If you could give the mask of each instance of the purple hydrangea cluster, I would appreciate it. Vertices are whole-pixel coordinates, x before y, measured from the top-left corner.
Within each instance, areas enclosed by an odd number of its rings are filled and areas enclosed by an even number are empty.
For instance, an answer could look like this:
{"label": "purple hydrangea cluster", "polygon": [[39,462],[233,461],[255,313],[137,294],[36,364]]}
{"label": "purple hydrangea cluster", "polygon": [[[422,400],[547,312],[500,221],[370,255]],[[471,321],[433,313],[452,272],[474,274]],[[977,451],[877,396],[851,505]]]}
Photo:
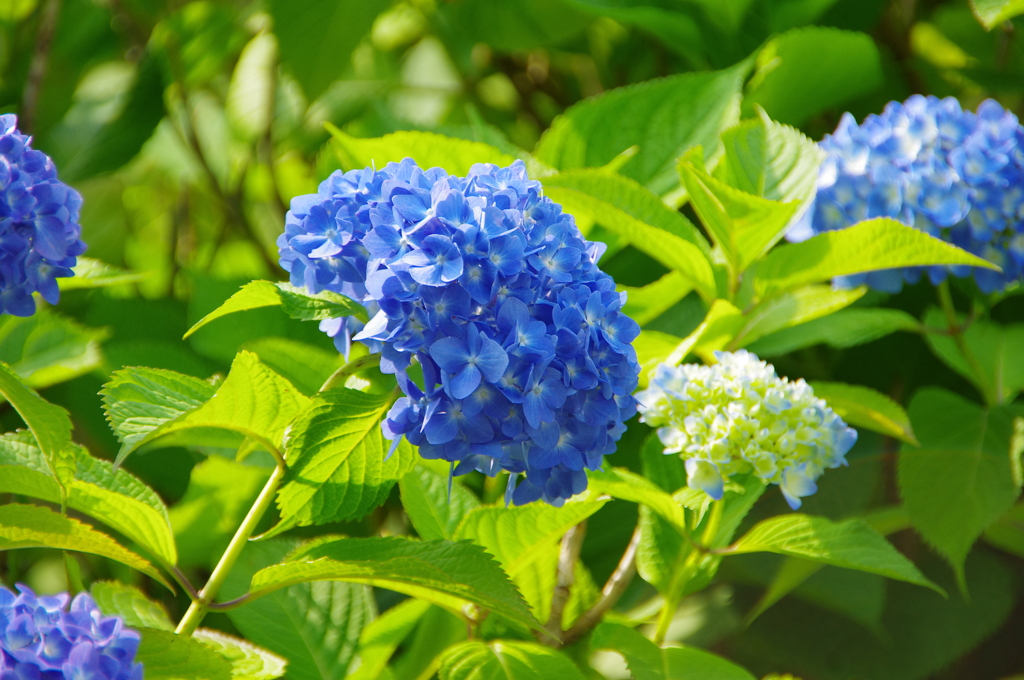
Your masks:
{"label": "purple hydrangea cluster", "polygon": [[993,292],[1024,276],[1024,130],[1015,116],[990,99],[981,104],[976,113],[963,110],[956,99],[914,95],[904,103],[890,102],[881,115],[869,115],[860,126],[849,113],[844,115],[835,133],[825,137],[819,145],[827,154],[820,170],[815,205],[787,236],[796,242],[825,231],[844,228],[867,218],[891,217],[1000,265],[1003,271],[966,267],[921,267],[887,270],[847,277],[843,283],[854,285],[865,283],[878,290],[897,293],[905,282],[916,283],[926,271],[933,283],[939,283],[951,272],[958,277],[972,274],[983,292]]}
{"label": "purple hydrangea cluster", "polygon": [[631,394],[637,385],[639,368],[631,341],[640,333],[637,324],[620,311],[625,298],[596,263],[605,246],[584,240],[573,219],[542,193],[540,182],[529,180],[521,161],[506,168],[476,164],[465,178],[450,175],[438,167],[423,171],[410,158],[379,170],[336,172],[321,184],[317,194],[294,198],[279,245],[282,263],[294,283],[314,292],[332,289],[364,304],[371,318],[365,326],[353,318],[326,320],[320,325],[344,352],[355,339],[381,355],[381,370],[395,374],[403,393],[382,424],[384,435],[396,444],[404,436],[424,457],[451,461],[456,475],[478,470],[493,477],[502,469],[511,473],[508,498],[518,505],[541,499],[556,505],[587,487],[586,469],[597,469],[604,455],[612,453],[636,406]]}
{"label": "purple hydrangea cluster", "polygon": [[37,308],[31,294],[38,291],[47,302],[55,304],[60,296],[56,278],[72,276],[77,257],[87,248],[80,238],[81,228],[78,221],[81,198],[77,192],[59,180],[52,160],[42,152],[31,148],[31,138],[20,133],[16,126],[17,120],[13,114],[0,115],[0,312],[21,316],[31,316]]}
{"label": "purple hydrangea cluster", "polygon": [[0,586],[0,680],[142,680],[143,665],[133,662],[140,642],[139,633],[124,627],[119,617],[104,617],[88,593],[81,593],[71,600],[67,594],[39,598],[27,587],[18,584],[16,593]]}

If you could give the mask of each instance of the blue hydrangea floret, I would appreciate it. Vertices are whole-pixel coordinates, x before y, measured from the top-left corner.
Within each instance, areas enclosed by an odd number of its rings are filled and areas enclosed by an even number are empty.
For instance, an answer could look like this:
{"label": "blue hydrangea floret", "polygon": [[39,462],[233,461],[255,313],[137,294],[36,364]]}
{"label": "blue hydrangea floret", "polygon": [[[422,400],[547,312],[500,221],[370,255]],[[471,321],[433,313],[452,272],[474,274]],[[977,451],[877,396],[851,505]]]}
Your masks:
{"label": "blue hydrangea floret", "polygon": [[845,455],[857,440],[857,434],[801,379],[794,381],[779,377],[774,368],[743,349],[734,353],[715,352],[717,363],[711,366],[688,364],[679,366],[659,365],[647,390],[637,393],[642,421],[656,428],[666,454],[679,455],[685,460],[689,488],[705,491],[714,500],[722,499],[726,482],[731,476],[753,474],[767,484],[777,484],[792,509],[800,508],[802,498],[817,492],[816,481],[825,470],[846,464]]}
{"label": "blue hydrangea floret", "polygon": [[352,318],[326,320],[320,325],[346,353],[353,339],[380,353],[382,371],[395,374],[405,396],[397,401],[382,425],[385,436],[396,444],[404,436],[424,457],[452,461],[455,475],[477,470],[492,476],[503,470],[510,472],[509,499],[517,505],[541,499],[556,505],[587,487],[586,469],[596,469],[613,450],[636,406],[632,396],[640,372],[632,342],[640,328],[621,311],[625,296],[596,264],[605,246],[585,240],[571,216],[542,194],[541,183],[529,179],[522,161],[505,168],[487,164],[474,165],[466,178],[453,176],[438,168],[422,170],[410,158],[378,170],[336,172],[320,185],[318,193],[294,199],[279,244],[282,266],[291,274],[291,282],[314,292],[333,290],[363,303],[369,315],[366,325]]}
{"label": "blue hydrangea floret", "polygon": [[42,152],[31,148],[31,138],[19,132],[14,114],[0,115],[0,312],[29,317],[37,309],[32,294],[38,292],[48,303],[55,304],[60,296],[56,278],[72,276],[77,256],[82,254],[86,247],[80,238],[81,228],[78,223],[81,198],[77,192],[59,180],[52,160]]}
{"label": "blue hydrangea floret", "polygon": [[950,272],[959,277],[972,274],[984,293],[999,290],[1024,276],[1024,130],[1016,116],[992,100],[984,101],[975,112],[963,110],[956,99],[914,95],[904,103],[890,102],[881,115],[869,115],[859,126],[849,112],[843,116],[837,130],[819,143],[827,155],[820,169],[815,204],[787,236],[796,242],[822,232],[845,228],[865,219],[889,216],[997,264],[1003,271],[957,266],[885,270],[847,277],[841,283],[852,286],[865,283],[878,290],[897,293],[905,282],[916,283],[925,272],[935,284],[942,282]]}
{"label": "blue hydrangea floret", "polygon": [[0,680],[142,680],[143,665],[134,661],[140,641],[139,633],[125,627],[119,617],[104,617],[88,593],[80,593],[73,600],[66,594],[39,598],[27,587],[18,584],[17,593],[0,586]]}

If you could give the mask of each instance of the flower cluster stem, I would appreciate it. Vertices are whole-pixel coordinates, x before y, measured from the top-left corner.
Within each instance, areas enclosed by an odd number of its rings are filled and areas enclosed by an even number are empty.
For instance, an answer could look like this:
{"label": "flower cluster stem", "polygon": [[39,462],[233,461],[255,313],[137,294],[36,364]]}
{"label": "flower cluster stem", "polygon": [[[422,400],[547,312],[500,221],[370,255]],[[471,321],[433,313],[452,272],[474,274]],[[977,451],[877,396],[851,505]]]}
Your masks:
{"label": "flower cluster stem", "polygon": [[272,501],[285,472],[284,467],[277,465],[263,489],[236,532],[204,587],[199,592],[176,629],[176,634],[190,636],[194,633],[209,610],[218,592]]}

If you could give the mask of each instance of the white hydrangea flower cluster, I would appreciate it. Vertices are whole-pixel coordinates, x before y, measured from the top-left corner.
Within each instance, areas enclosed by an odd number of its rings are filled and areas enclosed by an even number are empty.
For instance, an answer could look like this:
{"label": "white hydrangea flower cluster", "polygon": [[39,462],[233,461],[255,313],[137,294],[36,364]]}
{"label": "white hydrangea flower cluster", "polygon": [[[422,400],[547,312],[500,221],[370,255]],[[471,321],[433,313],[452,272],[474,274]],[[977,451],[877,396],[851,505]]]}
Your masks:
{"label": "white hydrangea flower cluster", "polygon": [[733,475],[754,474],[766,483],[778,484],[791,508],[798,509],[803,498],[816,492],[816,480],[826,469],[846,465],[845,455],[857,440],[857,434],[801,379],[793,381],[778,376],[773,366],[744,350],[714,353],[718,363],[710,366],[688,364],[679,366],[659,365],[648,389],[636,394],[642,421],[655,428],[667,454],[680,454],[685,461],[689,488],[702,490],[717,501],[723,497],[725,480]]}

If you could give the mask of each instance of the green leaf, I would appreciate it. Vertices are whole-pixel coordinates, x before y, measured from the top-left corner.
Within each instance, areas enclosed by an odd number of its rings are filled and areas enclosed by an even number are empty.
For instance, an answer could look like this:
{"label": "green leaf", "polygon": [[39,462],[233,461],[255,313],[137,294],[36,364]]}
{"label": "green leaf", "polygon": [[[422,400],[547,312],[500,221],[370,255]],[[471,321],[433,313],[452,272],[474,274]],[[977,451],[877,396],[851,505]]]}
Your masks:
{"label": "green leaf", "polygon": [[[299,583],[271,593],[227,612],[232,624],[249,640],[287,659],[289,680],[340,680],[346,677],[355,653],[360,634],[375,616],[375,606],[371,589],[366,586],[341,582],[322,581],[311,583]],[[225,599],[238,598],[246,593],[253,574],[260,569],[277,563],[297,543],[283,540],[267,540],[248,544],[225,582],[222,595]]]}
{"label": "green leaf", "polygon": [[424,542],[398,538],[328,538],[312,542],[291,555],[286,562],[262,569],[253,576],[251,589],[257,596],[297,583],[320,580],[339,580],[383,587],[434,603],[461,617],[463,604],[471,603],[521,624],[540,630],[540,625],[531,615],[524,601],[496,562],[480,547],[467,542],[432,541]]}
{"label": "green leaf", "polygon": [[143,52],[139,61],[135,82],[125,96],[125,103],[118,115],[104,125],[99,130],[70,161],[61,168],[61,179],[68,182],[78,182],[96,175],[117,170],[135,157],[153,134],[165,114],[163,70],[159,58],[149,49]]}
{"label": "green leaf", "polygon": [[500,52],[510,53],[519,50],[529,50],[559,45],[585,29],[588,17],[573,9],[569,3],[558,2],[554,3],[543,0],[491,0],[485,3],[474,2],[445,4],[438,7],[438,15],[448,30],[472,37],[472,43],[484,43]]}
{"label": "green leaf", "polygon": [[228,88],[225,104],[225,112],[232,128],[248,140],[256,140],[268,131],[274,111],[275,85],[278,55],[276,38],[272,33],[260,32],[242,49]]}
{"label": "green leaf", "polygon": [[871,37],[865,33],[821,27],[806,27],[788,31],[770,40],[757,56],[756,70],[749,84],[744,104],[751,112],[755,104],[763,107],[772,118],[786,124],[800,126],[811,116],[823,111],[836,108],[879,87],[884,81],[879,51]]}
{"label": "green leaf", "polygon": [[269,475],[269,470],[239,464],[218,456],[212,456],[192,467],[189,485],[184,495],[169,512],[179,551],[178,565],[183,568],[202,566],[212,569],[265,484]]}
{"label": "green leaf", "polygon": [[366,319],[366,310],[360,305],[346,296],[327,290],[311,295],[303,288],[293,286],[287,283],[273,283],[268,281],[258,280],[246,284],[219,307],[205,316],[190,328],[183,338],[187,338],[202,327],[215,320],[232,313],[273,306],[281,306],[284,312],[294,319],[301,320],[320,320],[350,316]]}
{"label": "green leaf", "polygon": [[360,639],[358,656],[359,664],[355,671],[347,676],[347,680],[377,680],[385,670],[389,661],[399,646],[408,636],[432,606],[427,602],[414,599],[408,599],[388,610],[365,628]]}
{"label": "green leaf", "polygon": [[232,666],[230,661],[208,645],[193,637],[183,636],[168,631],[149,628],[138,629],[141,636],[141,640],[135,661],[143,664],[146,680],[232,680]]}
{"label": "green leaf", "polygon": [[535,503],[520,507],[481,507],[469,513],[458,527],[454,539],[469,539],[495,557],[505,572],[521,592],[538,620],[545,621],[550,617],[551,594],[555,586],[558,544],[565,532],[600,510],[607,501],[569,501],[560,508]]}
{"label": "green leaf", "polygon": [[126,626],[134,628],[150,628],[173,632],[174,626],[163,606],[151,600],[137,588],[115,581],[99,581],[92,584],[91,594],[96,603],[105,616],[120,616]]}
{"label": "green leaf", "polygon": [[755,680],[750,673],[718,656],[690,647],[675,647],[663,649],[637,631],[619,623],[603,622],[595,629],[591,639],[591,649],[606,649],[618,652],[623,656],[632,675],[637,680],[722,680]]}
{"label": "green leaf", "polygon": [[[67,486],[67,506],[101,521],[137,543],[166,564],[176,564],[177,554],[166,507],[154,491],[124,470],[115,471],[110,463],[92,457],[81,447],[73,445],[67,450],[74,465],[74,476]],[[61,488],[49,472],[45,458],[30,432],[14,432],[0,436],[0,492],[19,494],[54,503],[61,503]]]}
{"label": "green leaf", "polygon": [[272,0],[269,4],[275,31],[280,43],[281,60],[302,86],[307,98],[311,102],[319,97],[333,81],[340,79],[350,68],[350,58],[353,51],[370,29],[376,17],[390,5],[384,0],[369,0],[353,3],[339,3],[334,0],[307,0],[298,6],[289,0]]}
{"label": "green leaf", "polygon": [[914,528],[951,563],[962,587],[964,583],[963,564],[978,535],[1012,507],[1020,493],[1011,465],[1014,411],[1010,407],[983,408],[947,391],[931,388],[919,391],[909,405],[909,414],[920,443],[920,448],[904,445],[899,453],[898,472],[900,492]]}
{"label": "green leaf", "polygon": [[688,295],[693,288],[679,272],[671,271],[656,281],[642,287],[625,286],[620,284],[617,289],[627,293],[627,299],[622,311],[642,327],[668,310],[678,302]]}
{"label": "green leaf", "polygon": [[669,494],[661,490],[657,485],[645,478],[624,468],[609,468],[602,470],[592,471],[589,476],[589,487],[593,490],[620,499],[646,506],[663,518],[681,534],[687,531],[682,506]]}
{"label": "green leaf", "polygon": [[885,577],[931,588],[944,596],[943,590],[923,576],[918,569],[867,523],[860,519],[852,519],[836,523],[824,518],[795,513],[771,518],[757,524],[734,544],[728,552],[735,554],[766,552],[798,557],[830,565],[877,574]]}
{"label": "green leaf", "polygon": [[0,356],[28,387],[39,389],[70,380],[99,368],[104,363],[100,343],[110,335],[106,330],[89,328],[44,309],[39,309],[33,316],[24,318],[7,315],[0,316]]}
{"label": "green leaf", "polygon": [[198,407],[160,425],[135,442],[123,445],[118,454],[117,463],[122,462],[133,450],[171,434],[190,429],[218,429],[236,433],[258,443],[272,453],[280,451],[285,430],[297,416],[308,408],[310,401],[289,383],[261,363],[254,353],[242,351],[235,358],[228,376],[210,399]]}
{"label": "green leaf", "polygon": [[78,256],[76,265],[73,269],[74,276],[57,280],[61,291],[95,288],[134,283],[144,280],[149,274],[142,272],[134,272],[116,267],[96,259]]}
{"label": "green leaf", "polygon": [[288,473],[276,499],[282,521],[270,534],[274,535],[293,526],[304,526],[361,518],[385,501],[394,483],[415,465],[416,455],[404,440],[388,458],[389,443],[384,439],[379,424],[391,404],[390,396],[368,394],[348,389],[335,389],[315,396],[311,406],[292,427],[287,445]]}
{"label": "green leaf", "polygon": [[725,152],[714,173],[715,178],[740,191],[774,201],[785,202],[796,201],[802,204],[814,197],[819,167],[824,154],[813,141],[794,128],[772,121],[762,109],[756,118],[745,121],[723,132],[722,137]]}
{"label": "green leaf", "polygon": [[1024,558],[1024,503],[1019,503],[984,530],[983,537],[986,542],[1016,556]]}
{"label": "green leaf", "polygon": [[106,383],[101,391],[107,420],[123,447],[135,448],[153,432],[163,425],[202,405],[216,393],[217,389],[211,382],[165,369],[131,367],[114,372],[110,381]]}
{"label": "green leaf", "polygon": [[210,647],[232,664],[232,680],[274,680],[285,675],[288,661],[244,640],[214,630],[200,629],[193,634],[194,639]]}
{"label": "green leaf", "polygon": [[[963,333],[963,338],[980,365],[987,383],[994,388],[999,399],[1005,402],[1010,401],[1024,389],[1024,354],[1019,349],[1024,346],[1024,323],[1003,325],[987,320],[980,319],[972,322]],[[924,335],[933,352],[948,366],[971,382],[977,385],[977,376],[952,337],[946,332],[931,332]],[[925,314],[924,323],[926,327],[942,331],[948,331],[947,319],[942,311],[931,307]]]}
{"label": "green leaf", "polygon": [[953,264],[976,266],[996,269],[995,265],[925,233],[888,218],[878,218],[861,222],[849,228],[823,233],[802,242],[779,247],[765,257],[758,267],[755,288],[760,296],[765,297],[808,284],[828,280],[834,277],[884,269],[914,266]]}
{"label": "green leaf", "polygon": [[454,539],[457,526],[470,512],[479,507],[480,502],[474,494],[462,484],[452,484],[449,491],[449,474],[442,473],[421,463],[404,475],[399,482],[402,505],[419,536],[424,540],[435,540]]}
{"label": "green leaf", "polygon": [[717,245],[722,249],[734,275],[738,276],[781,239],[800,205],[795,201],[784,203],[759,197],[734,188],[708,174],[699,158],[695,165],[684,156],[678,167],[692,206]]}
{"label": "green leaf", "polygon": [[66,499],[68,487],[74,477],[75,467],[73,454],[69,450],[71,446],[71,421],[67,411],[60,407],[49,403],[23,383],[7,364],[0,362],[0,394],[8,400],[31,431],[47,463],[48,468],[60,486],[62,502]]}
{"label": "green leaf", "polygon": [[815,381],[810,383],[816,396],[826,401],[838,415],[851,425],[861,427],[917,445],[910,419],[902,407],[887,396],[868,387],[840,383]]}
{"label": "green leaf", "polygon": [[1024,13],[1024,0],[969,0],[970,7],[980,23],[984,26],[986,30],[990,30],[1014,17]]}
{"label": "green leaf", "polygon": [[18,504],[0,505],[0,550],[21,548],[44,547],[89,553],[112,559],[148,575],[168,588],[174,590],[163,577],[148,561],[123,547],[107,535],[97,531],[77,520],[59,514],[44,507]]}
{"label": "green leaf", "polygon": [[241,348],[255,353],[264,364],[290,382],[307,396],[313,396],[333,373],[344,364],[344,357],[333,348],[328,349],[291,339],[279,337],[263,337],[246,342]]}
{"label": "green leaf", "polygon": [[854,289],[833,289],[830,285],[813,284],[777,295],[760,303],[745,315],[745,322],[730,345],[734,347],[742,347],[763,337],[784,329],[802,324],[822,317],[826,317],[850,305],[859,299],[868,291],[864,286]]}
{"label": "green leaf", "polygon": [[678,212],[666,207],[660,199],[632,180],[599,170],[574,170],[549,177],[544,180],[545,194],[562,205],[566,212],[587,214],[606,228],[623,237],[636,247],[669,268],[678,272],[707,299],[715,299],[714,275],[708,257],[708,245],[695,227]]}
{"label": "green leaf", "polygon": [[600,17],[608,17],[622,23],[640,28],[658,38],[664,46],[695,64],[704,65],[706,61],[704,46],[704,36],[701,31],[701,27],[695,19],[687,14],[668,7],[664,8],[652,5],[639,5],[633,0],[564,0],[568,3],[589,11]]}
{"label": "green leaf", "polygon": [[584,676],[568,657],[559,652],[536,643],[511,640],[495,640],[484,642],[470,640],[448,648],[442,657],[438,675],[441,680],[583,680]]}
{"label": "green leaf", "polygon": [[355,138],[331,125],[327,125],[332,137],[332,146],[343,170],[360,169],[371,166],[379,169],[391,162],[398,162],[408,157],[413,158],[421,168],[441,167],[451,174],[465,177],[476,163],[491,163],[503,167],[513,164],[516,158],[482,142],[454,138],[431,132],[413,131],[400,131],[377,138]]}
{"label": "green leaf", "polygon": [[622,174],[644,185],[659,196],[677,189],[678,181],[674,168],[675,161],[686,149],[701,145],[710,156],[718,147],[719,132],[737,122],[741,84],[748,66],[742,64],[722,71],[681,74],[613,90],[574,105],[554,120],[537,145],[535,154],[539,160],[563,171],[578,168],[604,166],[624,150],[637,144],[640,152],[622,170]]}
{"label": "green leaf", "polygon": [[854,308],[841,310],[826,317],[817,319],[767,335],[748,345],[747,349],[761,357],[782,355],[817,344],[825,344],[837,348],[847,348],[875,340],[897,331],[917,331],[921,324],[912,316],[902,310],[878,308]]}

